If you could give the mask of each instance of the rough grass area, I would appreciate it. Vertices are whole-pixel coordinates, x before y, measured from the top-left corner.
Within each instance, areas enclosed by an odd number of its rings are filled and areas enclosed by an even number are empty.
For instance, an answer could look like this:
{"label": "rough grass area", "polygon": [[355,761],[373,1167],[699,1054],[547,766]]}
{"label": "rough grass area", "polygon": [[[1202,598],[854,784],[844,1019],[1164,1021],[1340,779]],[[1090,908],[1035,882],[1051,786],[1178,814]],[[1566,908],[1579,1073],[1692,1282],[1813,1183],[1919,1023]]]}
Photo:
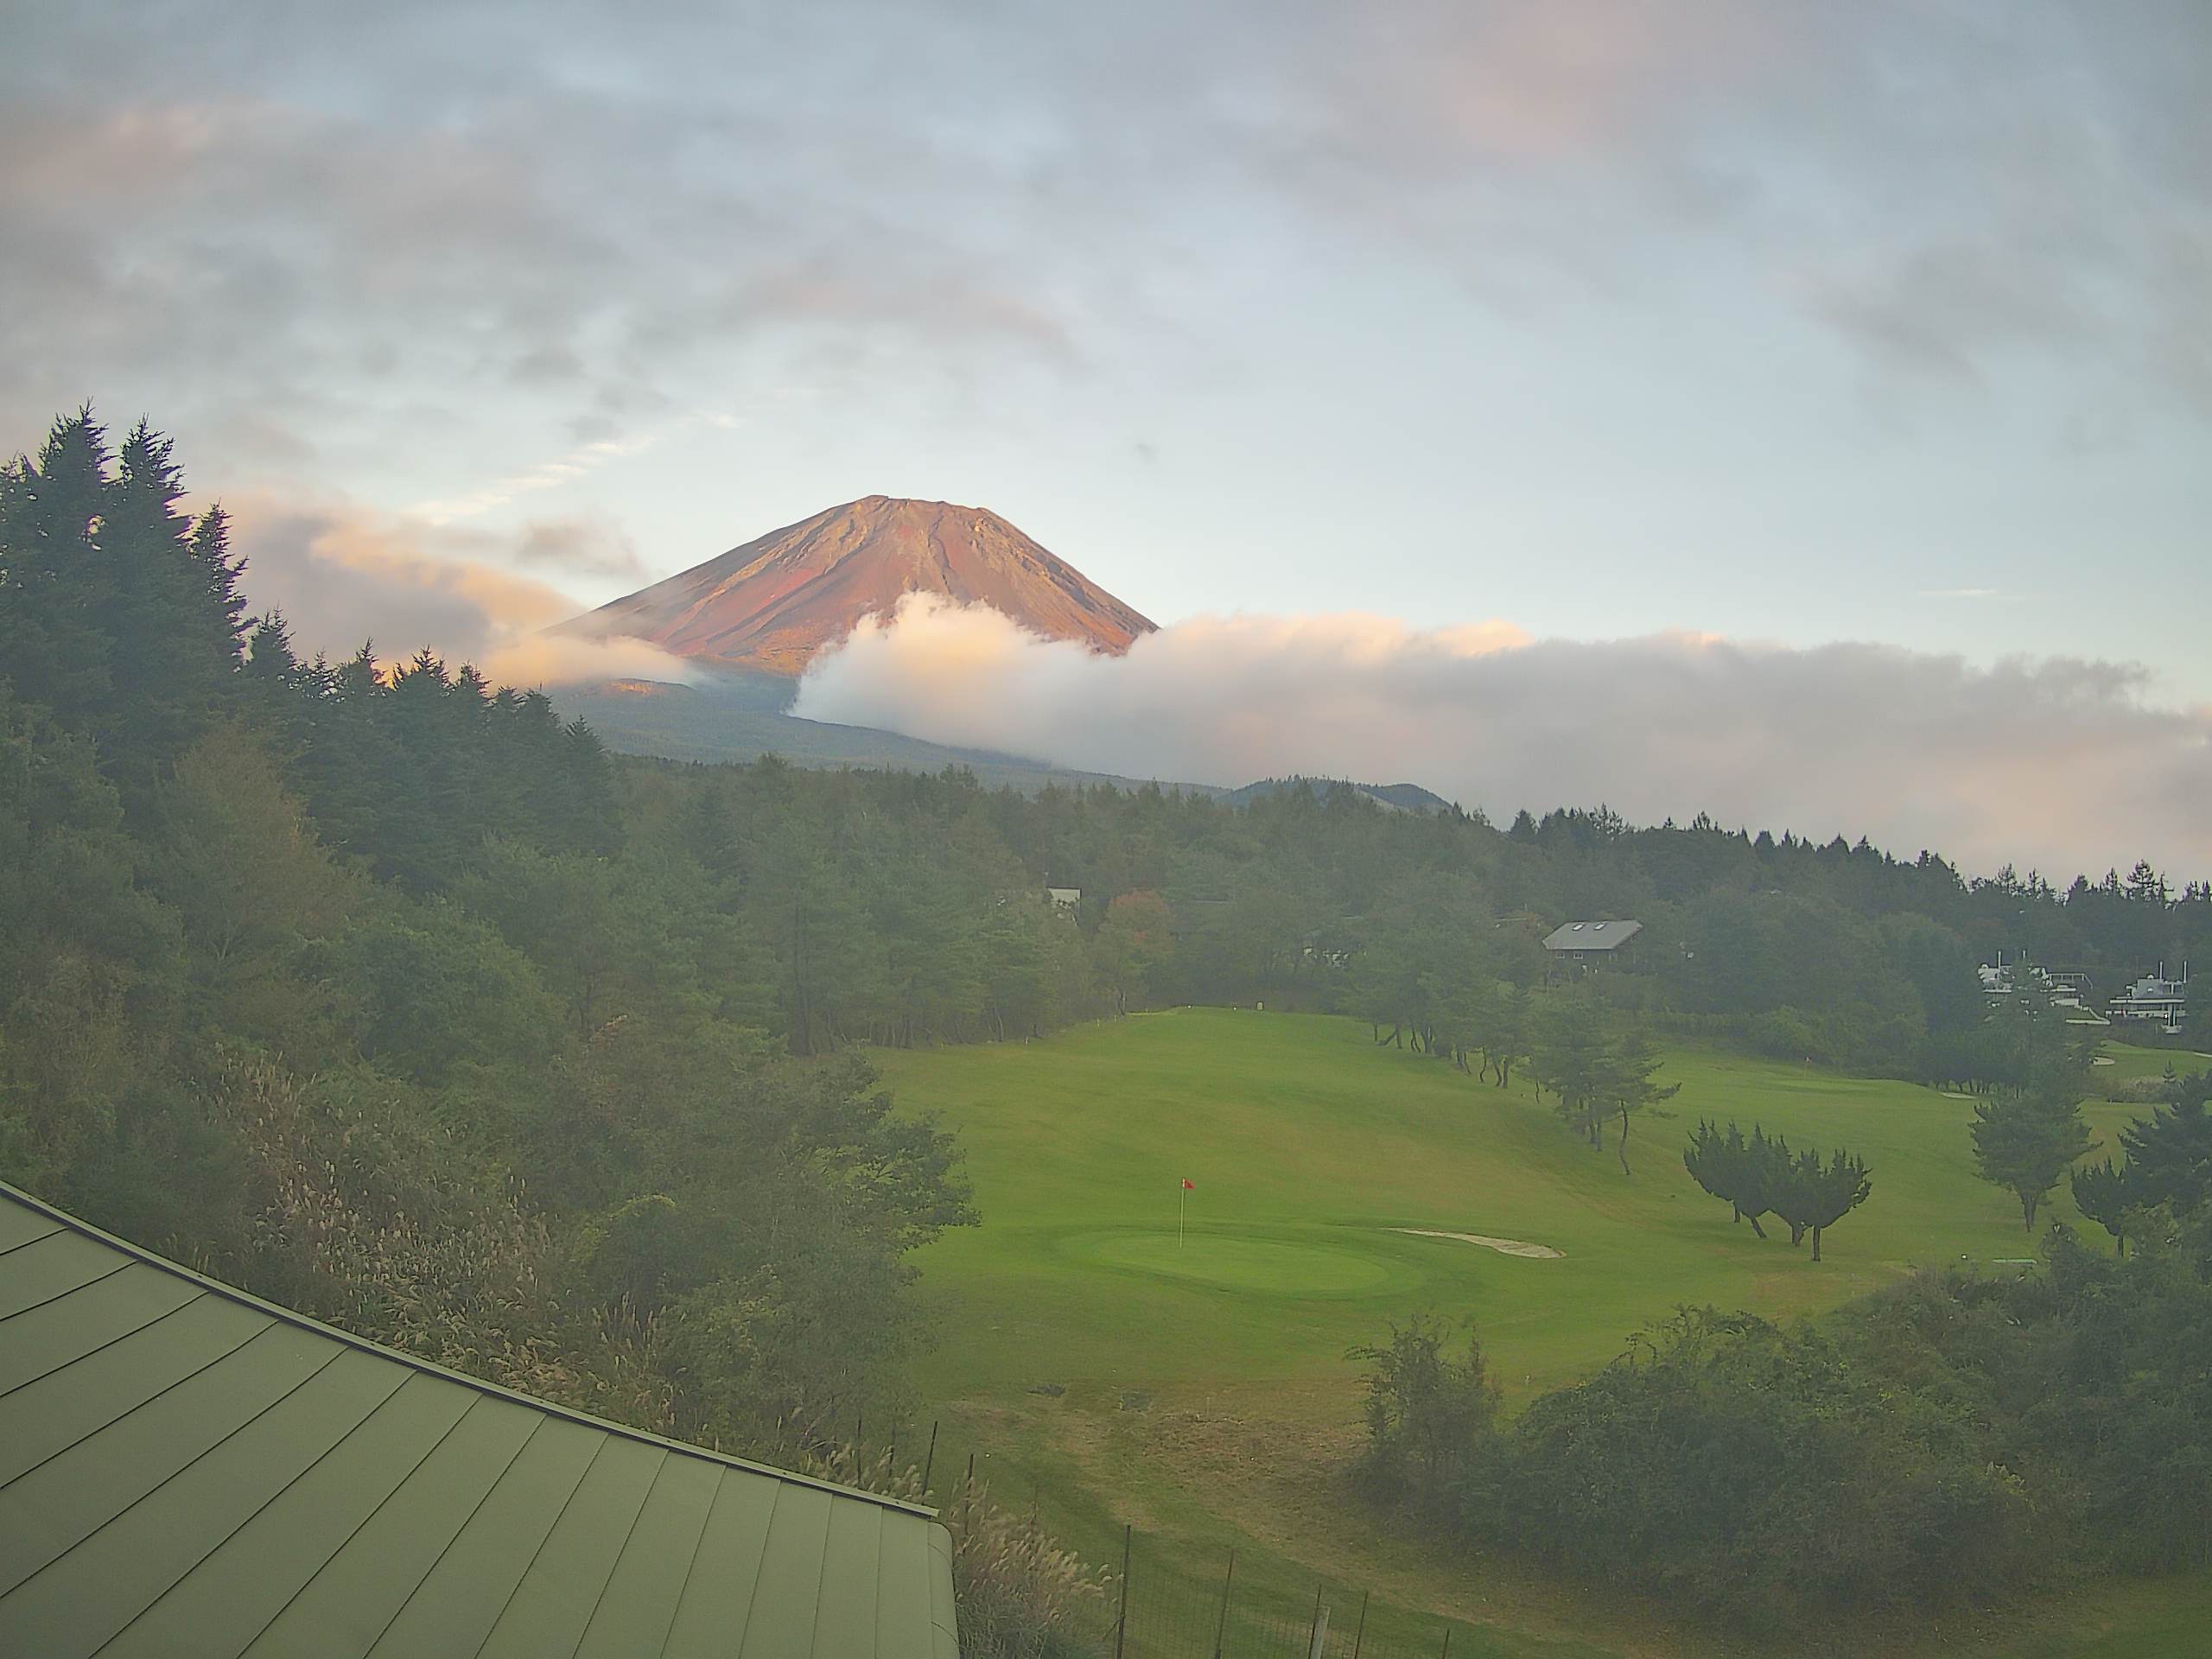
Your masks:
{"label": "rough grass area", "polygon": [[[943,1342],[922,1374],[928,1414],[944,1419],[939,1473],[974,1453],[1003,1502],[1029,1501],[1096,1560],[1116,1554],[1122,1521],[1154,1535],[1155,1587],[1176,1573],[1203,1580],[1234,1546],[1240,1606],[1311,1607],[1316,1575],[1376,1592],[1368,1630],[1380,1643],[1433,1639],[1445,1616],[1465,1621],[1455,1654],[1713,1652],[1709,1639],[1655,1630],[1650,1610],[1560,1592],[1505,1565],[1471,1568],[1465,1558],[1384,1534],[1332,1475],[1357,1444],[1359,1367],[1344,1354],[1421,1307],[1476,1320],[1512,1403],[1585,1374],[1617,1355],[1627,1333],[1687,1301],[1782,1315],[1833,1306],[1921,1262],[2000,1261],[2033,1254],[2012,1200],[1971,1174],[1968,1103],[1919,1087],[1701,1052],[1673,1053],[1663,1073],[1682,1093],[1630,1133],[1631,1176],[1575,1140],[1520,1085],[1501,1091],[1440,1064],[1373,1044],[1364,1024],[1342,1019],[1190,1008],[1084,1027],[1046,1041],[881,1055],[903,1105],[938,1113],[964,1144],[983,1225],[948,1236],[920,1258]],[[1820,1265],[1778,1233],[1763,1243],[1692,1184],[1679,1153],[1698,1116],[1759,1122],[1800,1144],[1847,1145],[1873,1166],[1874,1197],[1829,1234]],[[2123,1643],[2139,1629],[2145,1654],[2183,1653],[2162,1630],[2195,1625],[2157,1586],[2082,1602],[2082,1637]],[[1553,1247],[1563,1258],[1536,1262],[1392,1229],[1475,1233]],[[2091,1105],[2101,1141],[2139,1109]],[[2019,1645],[2016,1630],[1991,1636],[1992,1654]],[[1931,1637],[1954,1653],[1971,1631]],[[2062,1187],[2052,1213],[2076,1220]]]}

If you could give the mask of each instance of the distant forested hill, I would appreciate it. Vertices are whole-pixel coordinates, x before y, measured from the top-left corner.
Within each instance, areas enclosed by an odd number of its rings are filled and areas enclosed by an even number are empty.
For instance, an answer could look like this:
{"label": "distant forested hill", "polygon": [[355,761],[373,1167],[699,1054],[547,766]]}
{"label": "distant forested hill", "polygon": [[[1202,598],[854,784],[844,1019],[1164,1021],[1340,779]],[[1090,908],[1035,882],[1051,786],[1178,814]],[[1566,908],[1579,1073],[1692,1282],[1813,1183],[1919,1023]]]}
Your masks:
{"label": "distant forested hill", "polygon": [[[620,753],[704,763],[752,761],[769,753],[810,768],[853,767],[935,772],[951,766],[971,772],[984,784],[1032,792],[1045,786],[1109,784],[1133,788],[1141,781],[1062,768],[1020,756],[938,745],[884,730],[808,720],[790,714],[793,682],[775,677],[710,676],[690,685],[631,680],[558,689],[550,695],[564,715],[587,721],[609,747]],[[1201,795],[1222,792],[1214,785],[1179,781],[1173,786]]]}

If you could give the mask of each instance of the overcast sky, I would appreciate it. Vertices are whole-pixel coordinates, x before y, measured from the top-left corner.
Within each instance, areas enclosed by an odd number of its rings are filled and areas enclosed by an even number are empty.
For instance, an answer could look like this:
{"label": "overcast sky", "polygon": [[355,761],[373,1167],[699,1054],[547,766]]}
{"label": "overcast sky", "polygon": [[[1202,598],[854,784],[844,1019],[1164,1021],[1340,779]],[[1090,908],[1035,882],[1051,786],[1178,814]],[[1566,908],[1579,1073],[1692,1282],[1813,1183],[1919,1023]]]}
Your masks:
{"label": "overcast sky", "polygon": [[[16,9],[0,68],[0,443],[27,448],[54,410],[91,398],[118,423],[144,411],[176,434],[191,483],[243,506],[265,593],[289,592],[308,632],[359,632],[438,562],[490,568],[542,610],[607,598],[836,502],[880,491],[991,506],[1152,617],[1370,612],[1425,629],[1499,618],[1534,639],[1611,639],[1674,629],[1796,645],[1881,641],[1989,665],[2011,654],[2143,664],[2126,696],[2176,710],[2212,700],[2212,6],[2201,0],[1115,0],[499,6],[83,1]],[[317,614],[316,558],[372,574]],[[416,593],[386,629],[429,626]]]}

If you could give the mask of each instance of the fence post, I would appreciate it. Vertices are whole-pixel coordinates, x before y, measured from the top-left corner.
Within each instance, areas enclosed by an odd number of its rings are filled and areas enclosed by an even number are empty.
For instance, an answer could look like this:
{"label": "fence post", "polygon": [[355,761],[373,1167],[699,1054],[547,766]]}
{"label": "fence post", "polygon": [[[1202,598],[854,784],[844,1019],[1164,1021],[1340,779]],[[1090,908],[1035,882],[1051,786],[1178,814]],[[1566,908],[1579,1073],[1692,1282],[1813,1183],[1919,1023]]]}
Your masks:
{"label": "fence post", "polygon": [[922,1481],[923,1492],[925,1496],[929,1490],[939,1425],[938,1420],[933,1420]]}
{"label": "fence post", "polygon": [[1229,1553],[1217,1619],[1216,1641],[1213,1650],[1213,1659],[1223,1659],[1226,1616],[1230,1599],[1235,1559],[1235,1551],[1232,1548]]}
{"label": "fence post", "polygon": [[1115,1650],[1116,1659],[1122,1659],[1126,1631],[1130,1567],[1132,1523],[1125,1523],[1123,1556],[1116,1632]]}
{"label": "fence post", "polygon": [[1309,1626],[1308,1650],[1309,1659],[1314,1651],[1314,1642],[1320,1627],[1322,1606],[1323,1583],[1317,1581],[1313,1609]]}
{"label": "fence post", "polygon": [[1441,1659],[1448,1659],[1451,1639],[1451,1626],[1446,1625],[1444,1632],[1444,1637],[1441,1653]]}
{"label": "fence post", "polygon": [[1330,1607],[1319,1604],[1317,1596],[1317,1615],[1310,1638],[1307,1659],[1323,1659],[1326,1644],[1330,1612]]}
{"label": "fence post", "polygon": [[1351,1659],[1359,1659],[1363,1641],[1364,1620],[1371,1592],[1363,1592],[1356,1629],[1355,1642]]}

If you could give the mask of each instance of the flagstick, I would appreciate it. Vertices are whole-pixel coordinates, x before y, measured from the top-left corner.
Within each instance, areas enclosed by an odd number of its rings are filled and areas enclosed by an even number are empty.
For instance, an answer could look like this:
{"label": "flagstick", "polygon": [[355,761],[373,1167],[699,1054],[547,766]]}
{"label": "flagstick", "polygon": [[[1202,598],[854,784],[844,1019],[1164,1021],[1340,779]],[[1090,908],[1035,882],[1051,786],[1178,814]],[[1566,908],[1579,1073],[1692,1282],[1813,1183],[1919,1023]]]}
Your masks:
{"label": "flagstick", "polygon": [[1179,1246],[1185,1241],[1185,1213],[1187,1199],[1187,1191],[1179,1185]]}

